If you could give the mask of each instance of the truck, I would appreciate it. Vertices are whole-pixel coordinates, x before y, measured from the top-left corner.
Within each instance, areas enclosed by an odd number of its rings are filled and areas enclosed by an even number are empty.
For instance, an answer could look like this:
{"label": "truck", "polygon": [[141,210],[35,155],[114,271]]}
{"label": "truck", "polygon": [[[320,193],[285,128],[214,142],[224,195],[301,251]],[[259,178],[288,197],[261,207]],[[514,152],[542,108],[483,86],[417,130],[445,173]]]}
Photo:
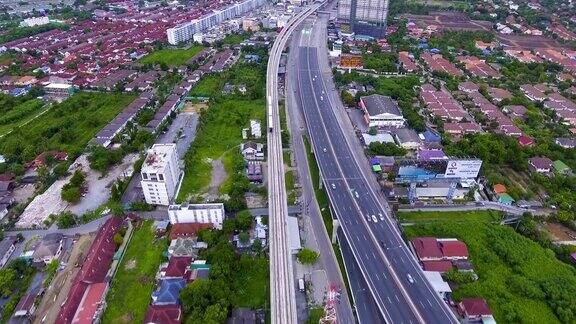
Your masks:
{"label": "truck", "polygon": [[303,278],[300,278],[298,281],[299,290],[302,292],[306,291],[305,290],[305,282]]}

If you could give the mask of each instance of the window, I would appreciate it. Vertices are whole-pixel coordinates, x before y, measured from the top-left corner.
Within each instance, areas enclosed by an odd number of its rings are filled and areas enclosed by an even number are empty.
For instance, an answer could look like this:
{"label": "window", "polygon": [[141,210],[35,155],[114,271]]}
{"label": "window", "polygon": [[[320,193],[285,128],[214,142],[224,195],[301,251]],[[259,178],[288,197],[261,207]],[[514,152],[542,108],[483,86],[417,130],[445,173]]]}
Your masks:
{"label": "window", "polygon": [[163,174],[158,174],[158,178],[160,181],[164,181],[164,179]]}
{"label": "window", "polygon": [[147,173],[142,173],[142,177],[145,181],[146,179],[147,181],[148,177]]}

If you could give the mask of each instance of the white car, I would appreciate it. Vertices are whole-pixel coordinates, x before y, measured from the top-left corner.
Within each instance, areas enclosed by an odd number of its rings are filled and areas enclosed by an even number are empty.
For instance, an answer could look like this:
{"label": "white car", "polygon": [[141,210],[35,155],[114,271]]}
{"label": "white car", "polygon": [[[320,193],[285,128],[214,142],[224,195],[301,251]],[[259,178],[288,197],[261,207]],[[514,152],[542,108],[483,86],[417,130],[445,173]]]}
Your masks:
{"label": "white car", "polygon": [[336,189],[336,187],[334,183],[331,184],[332,189]]}
{"label": "white car", "polygon": [[357,191],[355,191],[354,194],[356,198],[359,198],[359,195]]}
{"label": "white car", "polygon": [[374,222],[377,223],[378,221],[378,220],[375,215],[372,215],[371,217]]}
{"label": "white car", "polygon": [[323,152],[327,152],[327,148],[324,147],[323,150]]}
{"label": "white car", "polygon": [[414,283],[414,281],[413,277],[409,274],[407,274],[407,278],[410,283]]}
{"label": "white car", "polygon": [[384,216],[380,213],[378,214],[381,221],[384,221]]}

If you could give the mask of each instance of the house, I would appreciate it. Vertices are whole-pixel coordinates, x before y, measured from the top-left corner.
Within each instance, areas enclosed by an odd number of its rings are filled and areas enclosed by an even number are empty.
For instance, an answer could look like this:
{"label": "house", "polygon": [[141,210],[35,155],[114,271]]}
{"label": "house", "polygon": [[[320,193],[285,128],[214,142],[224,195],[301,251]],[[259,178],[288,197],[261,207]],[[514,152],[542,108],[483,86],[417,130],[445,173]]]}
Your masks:
{"label": "house", "polygon": [[157,290],[152,293],[152,305],[158,306],[165,305],[175,305],[179,303],[179,296],[180,292],[186,285],[186,281],[181,278],[169,278],[160,280]]}
{"label": "house", "polygon": [[16,238],[11,236],[8,236],[3,239],[0,243],[0,268],[3,268],[7,263],[10,257],[13,253],[15,249],[15,244]]}
{"label": "house", "polygon": [[108,283],[104,282],[89,284],[83,296],[72,321],[72,324],[91,323],[100,316],[103,310],[104,302],[103,300],[107,292],[108,288]]}
{"label": "house", "polygon": [[549,158],[545,157],[533,157],[528,159],[529,167],[532,171],[540,173],[550,173],[553,162]]}
{"label": "house", "polygon": [[153,227],[155,231],[156,236],[160,236],[164,235],[167,231],[168,225],[171,223],[167,220],[155,220],[153,224]]}
{"label": "house", "polygon": [[403,127],[405,122],[404,118],[397,103],[387,96],[374,94],[367,96],[361,97],[359,104],[364,113],[364,118],[369,127]]}
{"label": "house", "polygon": [[519,145],[525,147],[534,145],[534,140],[531,138],[525,135],[522,135],[518,137],[518,141]]}
{"label": "house", "polygon": [[254,310],[247,308],[236,308],[232,310],[232,312],[231,317],[227,319],[226,324],[255,324],[256,322],[256,314]]}
{"label": "house", "polygon": [[214,226],[210,223],[203,223],[195,222],[193,223],[174,223],[170,231],[170,239],[175,240],[179,238],[193,238],[197,237],[197,232],[202,229],[210,229]]}
{"label": "house", "polygon": [[193,258],[189,256],[185,256],[181,257],[174,256],[170,258],[169,262],[161,265],[159,273],[159,278],[163,279],[170,278],[182,278],[186,279],[189,278],[190,272],[190,266],[193,260]]}
{"label": "house", "polygon": [[494,193],[498,194],[505,193],[507,190],[505,185],[498,183],[493,186],[493,189]]}
{"label": "house", "polygon": [[453,266],[451,261],[447,260],[440,260],[436,261],[422,261],[422,266],[424,271],[431,271],[443,273],[452,270]]}
{"label": "house", "polygon": [[435,291],[443,298],[446,298],[448,294],[450,294],[452,291],[450,287],[446,281],[444,281],[440,272],[432,271],[424,271],[424,276],[430,284]]}
{"label": "house", "polygon": [[264,158],[263,148],[263,144],[250,141],[247,142],[243,143],[242,142],[240,149],[241,153],[247,161],[248,160],[263,160]]}
{"label": "house", "polygon": [[38,295],[38,291],[36,289],[22,297],[14,310],[14,314],[13,315],[7,323],[13,324],[20,323],[32,323],[32,321],[36,308],[35,300]]}
{"label": "house", "polygon": [[411,150],[415,150],[419,148],[421,144],[420,139],[417,133],[413,130],[409,128],[400,128],[394,131],[394,135],[397,142],[400,146],[406,149]]}
{"label": "house", "polygon": [[420,261],[434,261],[447,260],[468,259],[468,252],[466,244],[456,239],[439,239],[432,237],[419,237],[411,240],[410,243],[412,249],[415,253]]}
{"label": "house", "polygon": [[148,309],[145,317],[144,324],[180,324],[182,321],[182,313],[180,305],[150,305]]}
{"label": "house", "polygon": [[45,262],[43,263],[48,264],[54,259],[58,259],[62,251],[64,239],[63,235],[59,233],[51,233],[47,234],[42,238],[40,243],[35,249],[32,256],[35,263]]}
{"label": "house", "polygon": [[485,300],[481,298],[465,298],[458,304],[458,308],[461,315],[468,321],[473,320],[480,320],[492,317],[492,312],[489,307]]}
{"label": "house", "polygon": [[191,238],[178,238],[171,241],[168,250],[168,254],[172,257],[190,257],[195,258],[197,255],[198,246],[196,240]]}
{"label": "house", "polygon": [[556,160],[555,162],[554,160],[552,167],[553,165],[554,170],[560,174],[567,175],[571,173],[571,169],[565,163],[560,160]]}
{"label": "house", "polygon": [[576,138],[556,138],[555,141],[556,144],[562,147],[567,149],[576,147]]}
{"label": "house", "polygon": [[428,129],[424,132],[420,134],[419,135],[420,139],[425,143],[441,143],[441,136],[436,132]]}
{"label": "house", "polygon": [[498,202],[505,205],[513,205],[511,204],[515,201],[514,200],[509,194],[504,192],[505,193],[501,193],[497,194]]}

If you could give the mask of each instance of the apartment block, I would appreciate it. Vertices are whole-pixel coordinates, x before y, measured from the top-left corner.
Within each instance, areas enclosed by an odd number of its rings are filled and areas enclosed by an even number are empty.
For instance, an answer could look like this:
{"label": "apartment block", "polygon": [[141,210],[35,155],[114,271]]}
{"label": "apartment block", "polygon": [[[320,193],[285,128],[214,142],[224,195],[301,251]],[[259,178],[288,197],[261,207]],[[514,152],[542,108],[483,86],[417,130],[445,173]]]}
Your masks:
{"label": "apartment block", "polygon": [[169,205],[174,197],[182,174],[182,170],[176,149],[176,144],[155,144],[149,151],[142,166],[141,173],[142,178],[141,183],[146,202],[155,205]]}

